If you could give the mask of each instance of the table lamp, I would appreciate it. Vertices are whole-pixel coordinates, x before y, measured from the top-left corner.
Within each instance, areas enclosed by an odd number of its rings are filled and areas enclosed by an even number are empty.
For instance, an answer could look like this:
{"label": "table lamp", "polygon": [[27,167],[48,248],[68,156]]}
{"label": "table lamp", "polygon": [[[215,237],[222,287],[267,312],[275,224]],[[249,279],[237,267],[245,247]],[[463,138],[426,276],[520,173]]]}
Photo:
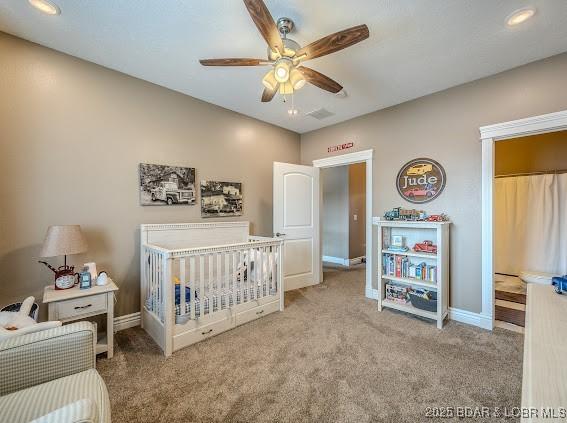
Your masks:
{"label": "table lamp", "polygon": [[47,257],[64,256],[64,265],[56,269],[44,261],[39,261],[53,271],[55,275],[55,289],[65,289],[72,288],[78,278],[78,274],[74,272],[74,266],[68,266],[66,259],[67,255],[77,254],[82,253],[87,251],[87,244],[79,225],[55,225],[49,227],[40,253],[40,257]]}

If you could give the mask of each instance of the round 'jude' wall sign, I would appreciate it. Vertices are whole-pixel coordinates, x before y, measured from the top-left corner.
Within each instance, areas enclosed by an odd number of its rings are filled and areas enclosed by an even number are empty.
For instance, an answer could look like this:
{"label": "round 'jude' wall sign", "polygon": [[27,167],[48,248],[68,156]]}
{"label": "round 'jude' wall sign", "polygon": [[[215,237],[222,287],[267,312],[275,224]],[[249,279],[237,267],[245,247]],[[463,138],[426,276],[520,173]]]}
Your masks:
{"label": "round 'jude' wall sign", "polygon": [[446,175],[442,166],[434,160],[426,158],[419,158],[410,161],[403,166],[397,175],[396,184],[398,192],[403,198],[412,203],[426,203],[434,199],[441,194],[445,186],[446,180]]}

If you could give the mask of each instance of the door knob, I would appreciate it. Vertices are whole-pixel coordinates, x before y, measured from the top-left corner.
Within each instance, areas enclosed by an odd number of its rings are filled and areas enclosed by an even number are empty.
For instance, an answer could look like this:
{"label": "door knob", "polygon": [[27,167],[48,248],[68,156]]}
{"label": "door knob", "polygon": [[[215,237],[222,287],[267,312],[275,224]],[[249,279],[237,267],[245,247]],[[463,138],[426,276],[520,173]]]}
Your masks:
{"label": "door knob", "polygon": [[274,235],[277,237],[281,237],[286,235],[286,234],[278,232]]}

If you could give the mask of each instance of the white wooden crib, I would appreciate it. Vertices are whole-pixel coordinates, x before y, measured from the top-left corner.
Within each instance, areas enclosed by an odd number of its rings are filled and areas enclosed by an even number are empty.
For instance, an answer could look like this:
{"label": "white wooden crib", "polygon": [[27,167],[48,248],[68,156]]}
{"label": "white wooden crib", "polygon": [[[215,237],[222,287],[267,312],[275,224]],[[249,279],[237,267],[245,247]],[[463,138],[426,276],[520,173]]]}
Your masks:
{"label": "white wooden crib", "polygon": [[218,222],[214,223],[160,224],[141,225],[141,296],[142,326],[169,357],[175,351],[204,339],[279,310],[283,310],[282,265],[282,240],[275,238],[255,237],[249,236],[249,222]]}

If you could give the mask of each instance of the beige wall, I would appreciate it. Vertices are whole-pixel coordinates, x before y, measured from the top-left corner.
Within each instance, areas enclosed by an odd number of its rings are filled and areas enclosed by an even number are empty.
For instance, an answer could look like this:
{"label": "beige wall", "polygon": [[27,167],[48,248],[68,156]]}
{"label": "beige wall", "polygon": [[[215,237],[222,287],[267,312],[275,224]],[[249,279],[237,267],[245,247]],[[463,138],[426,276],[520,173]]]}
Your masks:
{"label": "beige wall", "polygon": [[440,162],[445,168],[447,175],[447,188],[437,199],[422,208],[431,213],[446,212],[454,222],[451,232],[451,306],[476,312],[481,310],[481,146],[479,140],[479,126],[567,109],[567,53],[558,56],[383,110],[301,136],[301,161],[306,164],[315,159],[329,156],[326,147],[354,140],[356,150],[375,149],[374,180],[374,215],[382,215],[384,211],[398,205],[413,207],[398,195],[394,183],[397,172],[404,163],[416,157],[430,157]]}
{"label": "beige wall", "polygon": [[[110,272],[121,288],[118,298],[117,315],[138,311],[138,227],[139,223],[200,221],[199,207],[139,207],[137,166],[140,161],[197,167],[197,179],[212,178],[243,181],[244,213],[255,234],[271,233],[272,161],[299,162],[299,139],[298,135],[145,82],[0,33],[0,303],[6,303],[31,294],[40,298],[43,285],[51,281],[51,274],[35,261],[48,224],[80,223],[84,228],[90,245],[89,253],[71,259],[79,265],[91,259]],[[398,205],[412,207],[398,196],[393,183],[398,169],[409,159],[424,156],[438,160],[446,169],[448,179],[445,193],[423,208],[430,213],[447,212],[453,221],[451,255],[451,306],[480,312],[481,292],[480,261],[480,223],[481,153],[478,128],[483,125],[567,109],[567,53],[558,56],[301,136],[301,163],[328,156],[327,146],[353,140],[356,150],[375,148],[374,187],[374,216]]]}
{"label": "beige wall", "polygon": [[211,179],[243,182],[244,219],[251,221],[253,234],[270,235],[272,230],[272,161],[299,163],[299,135],[157,86],[0,33],[0,305],[32,294],[41,300],[43,286],[52,282],[52,273],[35,262],[48,225],[77,223],[83,227],[89,243],[89,253],[70,258],[76,265],[95,260],[99,269],[107,269],[120,288],[117,298],[116,316],[139,311],[139,239],[138,228],[141,223],[201,221],[199,206],[143,207],[139,206],[138,163],[143,162],[196,167],[198,180]]}
{"label": "beige wall", "polygon": [[323,196],[322,213],[322,234],[323,256],[327,256],[344,259],[349,259],[349,171],[348,166],[339,166],[337,167],[325,168],[321,169],[321,175]]}
{"label": "beige wall", "polygon": [[557,132],[517,138],[509,140],[500,141],[495,143],[495,175],[507,175],[524,173],[554,171],[557,170],[567,170],[567,131],[561,131]]}
{"label": "beige wall", "polygon": [[[366,163],[356,163],[348,166],[349,172],[348,178],[349,184],[349,259],[358,258],[366,255],[365,249],[366,245],[366,224],[365,220],[366,212],[366,203],[365,199],[366,195]],[[356,214],[358,220],[353,220]]]}

